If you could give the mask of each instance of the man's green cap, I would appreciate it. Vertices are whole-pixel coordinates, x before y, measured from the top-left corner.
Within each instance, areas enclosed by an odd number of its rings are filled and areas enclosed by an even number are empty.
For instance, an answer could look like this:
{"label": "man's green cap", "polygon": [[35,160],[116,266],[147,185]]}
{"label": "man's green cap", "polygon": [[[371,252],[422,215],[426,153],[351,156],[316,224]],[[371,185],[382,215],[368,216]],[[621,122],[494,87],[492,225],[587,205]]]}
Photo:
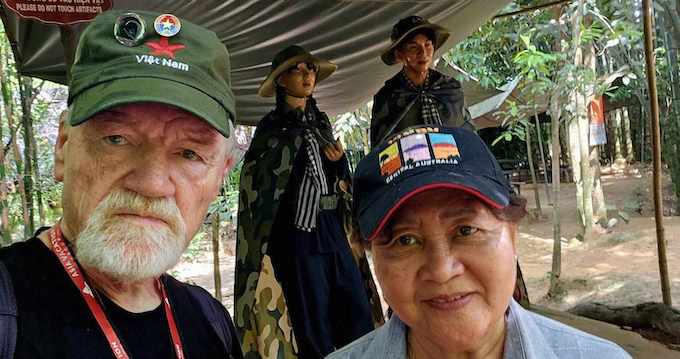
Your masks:
{"label": "man's green cap", "polygon": [[229,52],[213,32],[171,15],[140,11],[116,11],[103,12],[83,31],[76,52],[69,83],[69,104],[71,108],[70,124],[74,126],[83,123],[96,114],[114,106],[138,102],[153,102],[173,105],[194,114],[209,123],[225,137],[229,136],[229,121],[235,119],[235,102],[231,88]]}

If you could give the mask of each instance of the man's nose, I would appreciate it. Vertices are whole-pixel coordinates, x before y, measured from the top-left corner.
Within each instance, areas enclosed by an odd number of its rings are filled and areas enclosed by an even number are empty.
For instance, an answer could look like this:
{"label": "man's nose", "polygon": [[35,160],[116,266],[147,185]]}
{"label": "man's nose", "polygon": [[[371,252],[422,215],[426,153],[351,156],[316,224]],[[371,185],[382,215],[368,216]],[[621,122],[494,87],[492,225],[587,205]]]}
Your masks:
{"label": "man's nose", "polygon": [[171,164],[169,159],[158,151],[148,150],[139,154],[136,159],[132,159],[131,167],[129,172],[125,178],[125,187],[130,190],[149,198],[168,197],[175,195],[175,187],[171,177]]}

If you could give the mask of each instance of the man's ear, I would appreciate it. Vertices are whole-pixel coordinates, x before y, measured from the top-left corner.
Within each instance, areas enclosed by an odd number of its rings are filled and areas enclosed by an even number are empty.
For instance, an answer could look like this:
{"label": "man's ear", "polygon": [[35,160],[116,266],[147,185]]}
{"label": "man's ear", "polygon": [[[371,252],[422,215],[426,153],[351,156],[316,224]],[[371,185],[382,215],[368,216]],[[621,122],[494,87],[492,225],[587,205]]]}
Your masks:
{"label": "man's ear", "polygon": [[59,123],[58,136],[55,144],[54,157],[54,176],[55,180],[59,182],[63,181],[64,173],[65,146],[68,139],[68,134],[70,127],[69,125],[65,124],[64,115],[62,112],[62,118]]}

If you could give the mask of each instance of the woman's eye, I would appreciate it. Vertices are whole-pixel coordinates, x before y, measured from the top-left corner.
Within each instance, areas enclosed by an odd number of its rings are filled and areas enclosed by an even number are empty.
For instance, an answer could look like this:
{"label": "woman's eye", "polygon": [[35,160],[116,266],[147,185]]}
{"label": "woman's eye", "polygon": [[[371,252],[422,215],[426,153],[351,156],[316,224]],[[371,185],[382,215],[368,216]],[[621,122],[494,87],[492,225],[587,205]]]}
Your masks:
{"label": "woman's eye", "polygon": [[183,158],[193,161],[201,161],[202,159],[195,151],[188,149],[184,149],[181,154]]}
{"label": "woman's eye", "polygon": [[461,236],[470,236],[476,233],[479,229],[475,227],[469,226],[461,226],[458,230],[458,234]]}
{"label": "woman's eye", "polygon": [[128,142],[123,136],[119,135],[112,135],[104,137],[105,142],[112,145],[124,145],[128,143]]}
{"label": "woman's eye", "polygon": [[412,246],[417,244],[418,243],[418,239],[413,236],[409,235],[403,235],[399,237],[398,237],[395,242],[397,245],[406,247],[407,246]]}

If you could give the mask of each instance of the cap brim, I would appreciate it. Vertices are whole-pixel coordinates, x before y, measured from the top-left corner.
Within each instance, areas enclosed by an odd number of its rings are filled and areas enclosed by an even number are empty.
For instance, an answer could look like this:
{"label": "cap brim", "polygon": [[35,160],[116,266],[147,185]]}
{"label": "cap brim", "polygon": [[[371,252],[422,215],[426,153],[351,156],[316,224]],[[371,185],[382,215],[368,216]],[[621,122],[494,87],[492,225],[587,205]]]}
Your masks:
{"label": "cap brim", "polygon": [[165,79],[153,77],[135,77],[118,79],[98,84],[80,93],[73,99],[70,120],[72,126],[79,125],[98,113],[113,107],[131,103],[148,102],[167,104],[186,110],[204,120],[224,136],[229,137],[229,126],[227,121],[234,119],[234,114],[230,113],[215,99],[203,92],[193,87],[177,82]]}
{"label": "cap brim", "polygon": [[434,52],[438,51],[440,48],[446,41],[449,38],[450,34],[447,29],[443,27],[436,24],[424,24],[416,26],[408,31],[398,39],[391,44],[381,55],[382,61],[387,65],[393,65],[397,63],[394,53],[395,48],[404,40],[407,36],[415,31],[423,29],[429,29],[434,31],[436,39],[435,40],[435,45]]}
{"label": "cap brim", "polygon": [[420,193],[436,189],[448,189],[462,191],[473,196],[490,207],[499,209],[507,206],[510,201],[510,193],[506,187],[486,177],[478,176],[467,172],[463,173],[452,171],[441,171],[436,175],[430,173],[423,175],[414,174],[400,181],[399,185],[389,187],[387,191],[359,213],[359,225],[362,235],[370,242],[380,234],[395,212],[412,197]]}
{"label": "cap brim", "polygon": [[312,62],[319,66],[315,82],[317,85],[322,81],[330,76],[337,69],[337,65],[331,62],[309,54],[304,54],[292,57],[281,64],[268,75],[262,83],[258,91],[258,95],[262,97],[272,97],[276,94],[275,87],[275,81],[278,77],[281,74],[292,66],[300,62]]}

